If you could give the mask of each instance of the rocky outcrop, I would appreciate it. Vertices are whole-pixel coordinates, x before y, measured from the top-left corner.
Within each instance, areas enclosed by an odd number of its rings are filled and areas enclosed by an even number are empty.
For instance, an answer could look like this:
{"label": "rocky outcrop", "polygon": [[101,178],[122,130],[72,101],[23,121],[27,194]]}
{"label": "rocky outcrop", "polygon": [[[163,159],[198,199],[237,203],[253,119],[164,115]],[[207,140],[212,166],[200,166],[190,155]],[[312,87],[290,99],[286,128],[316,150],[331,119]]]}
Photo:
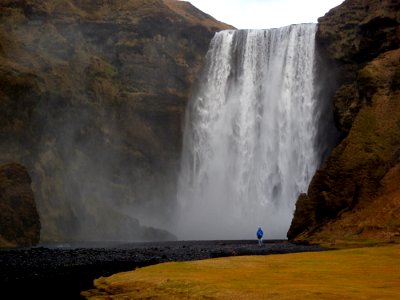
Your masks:
{"label": "rocky outcrop", "polygon": [[31,186],[31,179],[25,167],[16,163],[9,163],[4,165],[0,166],[0,247],[19,247],[36,245],[39,241],[40,237],[40,230],[41,226]]}
{"label": "rocky outcrop", "polygon": [[[174,190],[182,133],[181,122],[191,86],[201,66],[211,38],[216,31],[231,27],[213,19],[186,2],[171,0],[87,0],[45,0],[8,0],[0,2],[0,162],[20,161],[27,167],[32,177],[32,183],[42,223],[42,241],[120,239],[124,237],[143,236],[149,231],[148,239],[161,238],[151,227],[142,228],[142,224],[159,227],[172,220],[175,205]],[[172,235],[166,234],[168,240]]]}
{"label": "rocky outcrop", "polygon": [[331,71],[330,76],[336,79],[333,98],[336,125],[342,133],[341,141],[312,180],[307,193],[302,195],[297,203],[294,218],[288,233],[289,239],[315,241],[360,240],[371,239],[387,241],[400,239],[399,157],[400,147],[400,2],[387,0],[376,1],[347,0],[341,5],[333,9],[320,19],[317,35],[318,50],[328,63]]}

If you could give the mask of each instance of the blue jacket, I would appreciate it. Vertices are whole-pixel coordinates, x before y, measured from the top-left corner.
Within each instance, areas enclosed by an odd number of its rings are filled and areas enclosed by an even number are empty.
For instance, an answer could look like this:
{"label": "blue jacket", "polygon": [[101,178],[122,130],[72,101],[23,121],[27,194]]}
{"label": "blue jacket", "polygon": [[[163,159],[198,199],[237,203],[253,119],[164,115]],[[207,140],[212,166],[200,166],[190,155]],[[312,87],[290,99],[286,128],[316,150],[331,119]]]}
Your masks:
{"label": "blue jacket", "polygon": [[263,232],[261,228],[258,228],[257,234],[257,238],[259,238],[259,239],[263,237]]}

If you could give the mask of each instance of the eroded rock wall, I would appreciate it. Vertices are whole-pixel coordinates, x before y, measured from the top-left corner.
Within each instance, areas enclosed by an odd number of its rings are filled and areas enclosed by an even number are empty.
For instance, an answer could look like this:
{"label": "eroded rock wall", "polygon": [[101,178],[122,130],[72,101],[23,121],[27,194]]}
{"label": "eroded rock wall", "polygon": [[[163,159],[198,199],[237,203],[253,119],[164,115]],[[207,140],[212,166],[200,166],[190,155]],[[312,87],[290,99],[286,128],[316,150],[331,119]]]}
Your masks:
{"label": "eroded rock wall", "polygon": [[[191,86],[201,66],[210,41],[216,31],[231,27],[217,21],[185,2],[169,0],[126,0],[109,1],[103,0],[21,1],[9,0],[0,2],[0,162],[18,161],[26,165],[32,177],[32,183],[42,223],[42,241],[87,240],[162,239],[163,234],[148,226],[159,226],[174,219],[175,183],[182,133],[182,119]],[[166,234],[163,238],[170,239],[172,235]],[[152,232],[147,238],[145,232]]]}
{"label": "eroded rock wall", "polygon": [[353,240],[398,240],[400,236],[400,175],[399,171],[400,137],[400,3],[395,0],[370,1],[348,0],[341,5],[333,9],[319,20],[317,36],[318,51],[329,67],[324,71],[329,73],[334,83],[333,93],[334,112],[336,124],[342,135],[341,141],[312,180],[307,193],[300,196],[288,235],[290,239],[318,241]]}
{"label": "eroded rock wall", "polygon": [[41,226],[31,185],[31,179],[25,167],[17,163],[11,163],[0,166],[0,247],[22,247],[35,245],[39,242],[40,236],[40,230]]}

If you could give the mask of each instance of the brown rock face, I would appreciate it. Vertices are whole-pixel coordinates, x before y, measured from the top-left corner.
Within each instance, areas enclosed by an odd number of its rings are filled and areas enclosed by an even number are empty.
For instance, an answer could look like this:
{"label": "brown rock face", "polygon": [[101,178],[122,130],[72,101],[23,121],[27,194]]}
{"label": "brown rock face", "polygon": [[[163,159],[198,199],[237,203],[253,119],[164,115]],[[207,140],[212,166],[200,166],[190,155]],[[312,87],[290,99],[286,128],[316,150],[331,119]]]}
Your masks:
{"label": "brown rock face", "polygon": [[353,240],[373,239],[386,241],[399,239],[400,233],[399,165],[400,141],[400,91],[399,87],[400,61],[400,3],[396,1],[366,1],[348,0],[319,19],[319,26],[317,40],[320,52],[333,68],[337,83],[336,92],[333,97],[337,127],[343,132],[343,139],[330,155],[326,162],[313,178],[307,194],[300,197],[288,235],[290,239],[318,241]]}
{"label": "brown rock face", "polygon": [[30,246],[35,245],[39,242],[40,236],[40,230],[41,226],[31,186],[31,179],[25,167],[16,163],[11,163],[0,166],[0,247],[7,247]]}
{"label": "brown rock face", "polygon": [[186,2],[154,0],[93,0],[87,1],[73,0],[21,1],[7,0],[0,3],[0,161],[21,161],[30,171],[41,220],[43,241],[131,239],[143,235],[138,222],[161,225],[172,220],[175,206],[174,190],[182,133],[181,122],[191,86],[201,66],[210,41],[216,31],[230,27],[211,18]]}

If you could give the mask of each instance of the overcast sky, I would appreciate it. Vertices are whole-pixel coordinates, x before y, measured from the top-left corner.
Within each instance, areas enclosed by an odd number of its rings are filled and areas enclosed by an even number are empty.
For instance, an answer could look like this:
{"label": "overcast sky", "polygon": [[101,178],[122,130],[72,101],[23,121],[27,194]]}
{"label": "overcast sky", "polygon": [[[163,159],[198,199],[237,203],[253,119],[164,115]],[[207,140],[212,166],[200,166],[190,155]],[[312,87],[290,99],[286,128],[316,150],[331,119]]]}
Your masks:
{"label": "overcast sky", "polygon": [[195,6],[204,12],[212,16],[218,20],[229,24],[239,29],[263,29],[286,26],[286,25],[304,23],[316,23],[318,18],[322,16],[332,8],[342,3],[344,0],[188,0]]}

